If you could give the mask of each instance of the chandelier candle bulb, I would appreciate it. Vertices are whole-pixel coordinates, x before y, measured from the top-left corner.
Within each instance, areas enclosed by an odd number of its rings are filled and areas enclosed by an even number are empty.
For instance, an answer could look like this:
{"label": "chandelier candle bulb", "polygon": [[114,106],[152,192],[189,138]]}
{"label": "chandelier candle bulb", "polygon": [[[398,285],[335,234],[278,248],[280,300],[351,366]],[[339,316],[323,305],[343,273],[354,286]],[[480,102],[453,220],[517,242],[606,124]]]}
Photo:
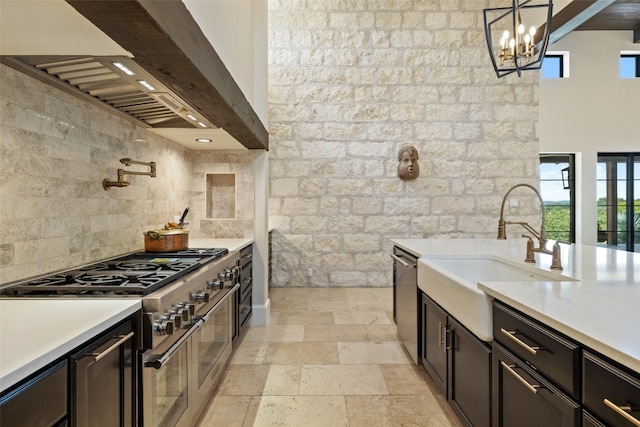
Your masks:
{"label": "chandelier candle bulb", "polygon": [[[548,44],[553,5],[551,0],[511,0],[511,6],[483,9],[485,35],[492,64],[496,73],[499,78],[515,72],[519,77],[522,70],[539,70]],[[535,36],[538,26],[545,29],[542,35],[537,41]],[[528,31],[526,26],[530,26]]]}

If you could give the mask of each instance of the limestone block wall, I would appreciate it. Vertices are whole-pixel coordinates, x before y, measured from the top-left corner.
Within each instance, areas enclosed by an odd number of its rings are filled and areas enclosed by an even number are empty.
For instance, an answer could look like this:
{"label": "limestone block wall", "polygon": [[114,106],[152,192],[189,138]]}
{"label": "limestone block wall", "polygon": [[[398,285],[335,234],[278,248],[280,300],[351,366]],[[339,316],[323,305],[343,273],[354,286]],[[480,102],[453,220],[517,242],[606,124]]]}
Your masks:
{"label": "limestone block wall", "polygon": [[[269,2],[269,37],[270,225],[276,229],[273,240],[273,286],[391,286],[390,238],[495,237],[501,197],[512,184],[523,182],[538,185],[538,143],[536,133],[538,113],[538,72],[497,79],[489,62],[482,26],[482,9],[496,2],[475,0],[275,0]],[[416,147],[419,153],[420,177],[405,182],[397,177],[397,152],[405,143]]]}

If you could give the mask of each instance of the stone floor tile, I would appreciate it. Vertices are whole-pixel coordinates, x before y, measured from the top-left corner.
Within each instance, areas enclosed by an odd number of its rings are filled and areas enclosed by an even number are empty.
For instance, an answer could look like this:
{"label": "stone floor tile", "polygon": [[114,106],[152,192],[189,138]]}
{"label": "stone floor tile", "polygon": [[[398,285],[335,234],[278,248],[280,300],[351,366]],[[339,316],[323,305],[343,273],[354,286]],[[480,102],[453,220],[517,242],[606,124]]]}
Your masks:
{"label": "stone floor tile", "polygon": [[387,324],[383,325],[364,325],[364,327],[368,337],[368,341],[372,341],[389,342],[398,341],[397,329],[395,324]]}
{"label": "stone floor tile", "polygon": [[353,301],[349,301],[341,300],[337,301],[331,300],[333,301],[308,301],[308,310],[313,311],[323,311],[346,310],[357,310],[357,302]]}
{"label": "stone floor tile", "polygon": [[390,394],[411,395],[424,395],[433,396],[434,392],[429,385],[430,380],[425,370],[422,366],[411,364],[395,364],[391,365],[380,365],[380,369],[385,379]]}
{"label": "stone floor tile", "polygon": [[347,407],[350,427],[377,427],[416,426],[439,427],[460,427],[456,419],[449,419],[428,397],[424,395],[390,395],[388,396],[346,396]]}
{"label": "stone floor tile", "polygon": [[339,361],[337,346],[336,342],[283,342],[281,343],[271,343],[265,357],[264,363],[271,364],[337,364]]}
{"label": "stone floor tile", "polygon": [[243,341],[234,351],[230,360],[230,364],[262,364],[264,360],[269,344],[266,342],[245,342]]}
{"label": "stone floor tile", "polygon": [[384,311],[354,311],[338,310],[334,312],[334,323],[337,324],[391,324],[392,322]]}
{"label": "stone floor tile", "polygon": [[300,395],[371,395],[388,394],[388,390],[379,366],[375,365],[303,365],[300,378]]}
{"label": "stone floor tile", "polygon": [[345,341],[369,341],[364,325],[305,325],[304,341],[324,341],[328,342]]}
{"label": "stone floor tile", "polygon": [[333,313],[329,311],[283,311],[278,313],[278,316],[271,319],[270,325],[315,325],[319,324],[334,325],[334,320]]}
{"label": "stone floor tile", "polygon": [[247,331],[245,336],[242,342],[293,342],[302,341],[304,337],[304,325],[267,325],[269,326],[254,327],[250,327]]}
{"label": "stone floor tile", "polygon": [[221,395],[240,395],[249,396],[262,395],[270,369],[270,365],[229,365],[223,375],[217,393]]}
{"label": "stone floor tile", "polygon": [[249,407],[252,400],[252,396],[229,396],[217,394],[213,398],[208,407],[203,413],[198,424],[199,427],[217,427],[221,426],[230,427],[242,427]]}
{"label": "stone floor tile", "polygon": [[407,355],[398,342],[338,342],[338,352],[341,364],[409,364],[411,362]]}
{"label": "stone floor tile", "polygon": [[256,397],[252,400],[243,425],[247,427],[268,427],[279,426],[296,427],[300,426],[331,427],[349,426],[345,400],[344,396],[264,396]]}

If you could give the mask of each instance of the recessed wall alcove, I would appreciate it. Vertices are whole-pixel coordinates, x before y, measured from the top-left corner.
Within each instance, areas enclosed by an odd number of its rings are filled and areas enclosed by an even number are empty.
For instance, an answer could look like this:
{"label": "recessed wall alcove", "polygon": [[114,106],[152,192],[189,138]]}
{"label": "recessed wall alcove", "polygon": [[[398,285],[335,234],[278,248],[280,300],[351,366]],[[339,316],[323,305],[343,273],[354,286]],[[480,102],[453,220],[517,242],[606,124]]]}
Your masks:
{"label": "recessed wall alcove", "polygon": [[206,217],[209,219],[235,219],[236,205],[236,175],[233,173],[216,173],[212,174],[206,174]]}

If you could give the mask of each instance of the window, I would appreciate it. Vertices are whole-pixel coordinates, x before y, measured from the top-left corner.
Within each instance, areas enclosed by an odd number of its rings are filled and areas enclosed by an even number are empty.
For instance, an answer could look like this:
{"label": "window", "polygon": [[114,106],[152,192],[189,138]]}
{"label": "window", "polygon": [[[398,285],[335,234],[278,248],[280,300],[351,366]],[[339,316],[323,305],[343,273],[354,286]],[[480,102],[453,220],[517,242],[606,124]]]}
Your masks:
{"label": "window", "polygon": [[542,64],[542,72],[541,77],[546,79],[563,78],[569,78],[569,52],[553,52],[547,51]]}
{"label": "window", "polygon": [[597,172],[597,211],[598,245],[634,252],[640,252],[640,153],[626,153],[606,154],[600,153],[598,157]]}
{"label": "window", "polygon": [[622,52],[620,59],[620,78],[635,78],[640,77],[640,53]]}
{"label": "window", "polygon": [[575,196],[574,173],[574,154],[540,154],[540,190],[542,198],[545,217],[545,229],[547,238],[564,242],[575,243]]}

